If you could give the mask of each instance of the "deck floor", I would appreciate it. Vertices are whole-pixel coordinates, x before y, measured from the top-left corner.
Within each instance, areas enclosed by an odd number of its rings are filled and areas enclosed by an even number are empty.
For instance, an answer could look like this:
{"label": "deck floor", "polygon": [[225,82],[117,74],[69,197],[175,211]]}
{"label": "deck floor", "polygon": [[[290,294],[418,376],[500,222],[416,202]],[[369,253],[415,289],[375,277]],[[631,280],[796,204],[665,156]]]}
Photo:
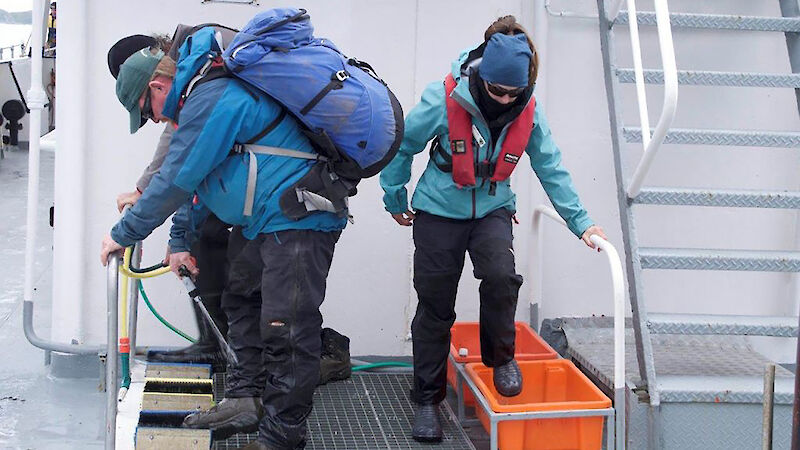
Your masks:
{"label": "deck floor", "polygon": [[[410,373],[359,373],[346,380],[326,384],[317,388],[314,397],[314,408],[308,420],[309,438],[305,449],[312,450],[409,449],[431,449],[430,445],[418,443],[411,438],[410,432],[414,411],[408,395],[412,380]],[[449,405],[443,401],[440,411],[444,433],[444,438],[441,444],[434,446],[438,450],[466,450],[475,448],[467,435],[459,425]],[[214,443],[214,448],[218,450],[235,449],[255,439],[257,434],[238,434],[226,440]],[[215,400],[222,400],[224,391],[224,374],[215,374]]]}
{"label": "deck floor", "polygon": [[[0,264],[0,448],[70,449],[102,448],[104,440],[104,394],[98,391],[99,377],[78,379],[53,378],[44,364],[44,352],[29,344],[23,334],[22,317],[28,152],[24,150],[14,150],[5,152],[5,158],[0,161]],[[53,200],[53,181],[54,157],[52,153],[42,152],[41,157],[40,205],[37,212],[38,224],[38,235],[34,284],[34,326],[40,337],[49,338],[51,325],[50,314],[52,255],[52,229],[48,224],[49,209]]]}

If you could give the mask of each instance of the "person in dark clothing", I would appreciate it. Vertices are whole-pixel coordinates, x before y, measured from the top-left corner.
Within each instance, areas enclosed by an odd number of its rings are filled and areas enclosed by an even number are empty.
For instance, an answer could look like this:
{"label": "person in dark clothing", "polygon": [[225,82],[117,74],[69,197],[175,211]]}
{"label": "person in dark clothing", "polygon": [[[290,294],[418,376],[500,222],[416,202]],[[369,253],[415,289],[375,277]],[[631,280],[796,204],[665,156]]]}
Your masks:
{"label": "person in dark clothing", "polygon": [[[404,138],[396,157],[380,174],[386,209],[399,225],[413,226],[414,254],[414,284],[419,301],[412,325],[414,376],[412,399],[419,405],[412,429],[412,437],[418,441],[437,442],[442,440],[442,430],[436,408],[446,395],[446,364],[450,341],[450,329],[454,322],[456,293],[467,251],[473,263],[475,277],[480,279],[480,334],[482,363],[493,368],[494,387],[504,396],[517,396],[522,389],[522,377],[514,356],[515,331],[514,322],[519,289],[524,279],[515,270],[512,226],[515,210],[515,194],[511,191],[509,177],[523,153],[527,153],[532,167],[553,204],[572,232],[592,248],[591,235],[605,236],[603,230],[595,225],[580,202],[542,112],[534,106],[533,88],[538,68],[535,48],[525,32],[512,15],[497,20],[485,31],[483,43],[463,53],[444,82],[432,82],[423,93],[421,101],[406,117]],[[416,187],[412,203],[415,212],[409,209],[405,185],[409,181],[413,156],[423,150],[432,140],[430,160]]]}
{"label": "person in dark clothing", "polygon": [[[197,261],[199,273],[195,281],[202,301],[221,333],[226,334],[228,326],[227,318],[221,306],[222,292],[225,286],[228,267],[227,250],[230,226],[211,214],[201,228],[198,239],[192,246],[190,252]],[[150,351],[147,356],[149,361],[158,362],[177,362],[206,363],[224,369],[225,359],[214,333],[204,318],[198,306],[190,299],[199,334],[196,342],[186,347],[170,351]],[[187,32],[191,27],[179,25],[174,35],[175,41],[164,35],[132,35],[119,40],[109,51],[107,56],[110,73],[116,78],[120,67],[129,56],[145,48],[157,47],[176,61],[181,42],[188,36]],[[174,131],[173,124],[167,124],[158,142],[153,158],[137,181],[135,190],[119,194],[117,198],[117,207],[121,212],[126,205],[132,206],[138,201],[154,176],[159,170],[166,156]]]}
{"label": "person in dark clothing", "polygon": [[[306,418],[310,415],[313,392],[319,378],[321,347],[321,306],[336,243],[347,222],[347,217],[326,211],[317,211],[297,220],[285,214],[278,199],[313,168],[310,159],[276,155],[231,154],[234,143],[252,142],[312,154],[316,151],[295,119],[283,113],[282,106],[265,94],[251,92],[243,82],[231,77],[215,78],[195,86],[190,95],[183,95],[210,53],[221,51],[213,29],[206,27],[194,33],[181,48],[178,64],[157,48],[147,48],[133,54],[122,64],[116,85],[117,97],[129,113],[130,133],[136,132],[148,119],[178,123],[163,163],[138,201],[102,241],[100,260],[107,265],[108,255],[145,238],[174,213],[170,238],[170,267],[175,270],[184,265],[195,276],[199,271],[189,251],[210,211],[223,221],[237,226],[229,244],[229,269],[221,304],[228,316],[230,343],[240,363],[228,368],[229,381],[224,400],[210,409],[187,417],[183,426],[212,429],[217,437],[224,433],[259,430],[258,440],[248,445],[247,449],[292,449],[304,446],[306,438]],[[244,209],[247,198],[253,201]],[[266,124],[271,132],[263,133]]]}

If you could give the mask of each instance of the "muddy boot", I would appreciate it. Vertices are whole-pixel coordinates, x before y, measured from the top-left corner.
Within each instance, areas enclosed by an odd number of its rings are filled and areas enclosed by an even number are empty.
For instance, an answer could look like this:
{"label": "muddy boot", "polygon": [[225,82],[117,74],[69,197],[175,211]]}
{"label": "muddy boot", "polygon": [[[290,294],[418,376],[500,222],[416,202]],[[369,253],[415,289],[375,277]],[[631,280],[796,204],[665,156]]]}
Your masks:
{"label": "muddy boot", "polygon": [[213,433],[215,440],[224,439],[236,433],[251,433],[257,431],[260,419],[264,415],[260,397],[244,397],[242,398],[225,398],[218,404],[206,411],[197,412],[186,417],[183,422],[183,426],[187,428],[204,429],[210,429]]}
{"label": "muddy boot", "polygon": [[502,396],[511,397],[518,395],[522,389],[522,377],[520,369],[516,361],[512,359],[507,363],[501,366],[493,368],[493,382],[497,390]]}
{"label": "muddy boot", "polygon": [[438,414],[438,405],[427,404],[429,405],[419,405],[415,415],[412,431],[412,438],[419,442],[433,443],[442,441],[443,435],[442,426]]}
{"label": "muddy boot", "polygon": [[318,384],[321,385],[330,381],[343,380],[351,377],[351,368],[349,347],[350,339],[330,328],[324,328],[321,332],[322,345],[320,365],[320,378]]}
{"label": "muddy boot", "polygon": [[[191,301],[198,327],[199,332],[199,336],[196,343],[181,349],[169,351],[149,351],[146,359],[150,362],[195,363],[211,364],[216,370],[224,370],[226,363],[226,358],[220,347],[217,339],[212,328],[207,322],[198,305]],[[215,308],[208,308],[208,303],[205,299],[203,300],[221,331],[226,335],[227,324],[222,325],[220,319],[219,314],[215,314]],[[223,315],[222,319],[226,320]]]}

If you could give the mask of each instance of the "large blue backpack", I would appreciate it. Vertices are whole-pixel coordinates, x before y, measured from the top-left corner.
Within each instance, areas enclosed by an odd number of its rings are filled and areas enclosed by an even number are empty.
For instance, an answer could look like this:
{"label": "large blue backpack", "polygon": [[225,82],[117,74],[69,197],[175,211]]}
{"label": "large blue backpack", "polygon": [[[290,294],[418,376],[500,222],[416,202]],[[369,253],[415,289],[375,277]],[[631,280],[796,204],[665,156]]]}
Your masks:
{"label": "large blue backpack", "polygon": [[393,94],[368,64],[343,55],[330,40],[313,37],[313,28],[305,9],[277,8],[259,13],[238,33],[223,54],[223,59],[229,73],[266,93],[280,103],[297,119],[307,127],[307,134],[314,145],[337,175],[353,180],[369,177],[378,173],[395,156],[403,135],[403,114],[401,106]]}

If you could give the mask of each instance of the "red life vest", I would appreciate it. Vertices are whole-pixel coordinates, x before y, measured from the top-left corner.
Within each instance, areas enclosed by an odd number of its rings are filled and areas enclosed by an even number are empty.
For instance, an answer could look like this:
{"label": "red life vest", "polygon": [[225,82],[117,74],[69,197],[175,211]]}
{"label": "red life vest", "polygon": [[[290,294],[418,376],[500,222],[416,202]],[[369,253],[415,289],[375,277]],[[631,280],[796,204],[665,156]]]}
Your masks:
{"label": "red life vest", "polygon": [[[452,179],[459,187],[476,185],[476,163],[473,148],[472,120],[470,115],[451,95],[456,86],[456,82],[451,74],[447,74],[445,81],[446,104],[450,145],[452,156]],[[532,131],[535,109],[535,99],[533,95],[525,108],[509,126],[500,154],[497,159],[490,179],[492,183],[507,180],[515,168],[527,145]],[[488,164],[489,160],[483,163]]]}

